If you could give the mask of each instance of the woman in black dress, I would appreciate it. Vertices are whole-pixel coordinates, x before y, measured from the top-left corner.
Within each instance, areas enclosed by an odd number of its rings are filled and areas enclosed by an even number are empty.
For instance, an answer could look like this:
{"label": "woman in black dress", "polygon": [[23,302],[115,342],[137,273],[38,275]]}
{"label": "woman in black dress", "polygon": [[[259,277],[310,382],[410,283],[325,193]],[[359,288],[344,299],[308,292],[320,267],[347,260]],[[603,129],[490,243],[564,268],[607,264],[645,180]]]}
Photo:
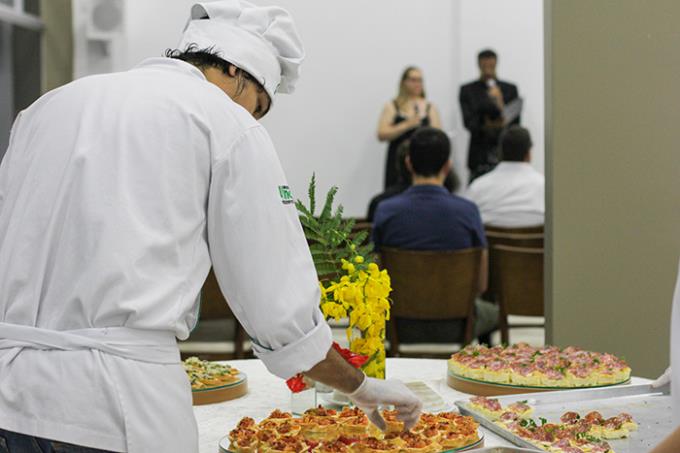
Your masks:
{"label": "woman in black dress", "polygon": [[401,143],[408,139],[418,127],[429,126],[441,128],[440,116],[435,106],[426,100],[422,73],[417,67],[407,67],[403,73],[401,78],[397,97],[385,105],[380,118],[378,129],[378,140],[389,142],[385,170],[384,188],[391,187],[399,182],[397,159],[397,149]]}

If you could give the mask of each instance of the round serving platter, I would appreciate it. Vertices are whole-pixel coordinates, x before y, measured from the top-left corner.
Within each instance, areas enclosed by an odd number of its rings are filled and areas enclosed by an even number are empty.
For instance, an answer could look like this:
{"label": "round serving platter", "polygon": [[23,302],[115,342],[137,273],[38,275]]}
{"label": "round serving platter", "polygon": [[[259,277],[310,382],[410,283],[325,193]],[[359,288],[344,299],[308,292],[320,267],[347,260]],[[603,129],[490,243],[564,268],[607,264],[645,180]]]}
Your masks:
{"label": "round serving platter", "polygon": [[[461,447],[453,449],[444,450],[438,453],[451,453],[467,451],[484,447],[484,435],[480,431],[479,435],[479,439],[475,442],[471,444]],[[230,441],[227,435],[220,440],[219,445],[219,453],[236,453],[230,449]]]}
{"label": "round serving platter", "polygon": [[497,396],[530,393],[565,390],[605,388],[630,383],[630,379],[616,383],[595,386],[575,387],[553,387],[525,386],[497,383],[493,383],[464,377],[448,372],[447,375],[447,384],[454,389],[464,393],[482,396]]}
{"label": "round serving platter", "polygon": [[243,373],[239,373],[237,376],[238,380],[234,382],[221,386],[192,390],[193,405],[200,405],[211,404],[236,399],[246,394],[248,390],[247,381],[247,376]]}

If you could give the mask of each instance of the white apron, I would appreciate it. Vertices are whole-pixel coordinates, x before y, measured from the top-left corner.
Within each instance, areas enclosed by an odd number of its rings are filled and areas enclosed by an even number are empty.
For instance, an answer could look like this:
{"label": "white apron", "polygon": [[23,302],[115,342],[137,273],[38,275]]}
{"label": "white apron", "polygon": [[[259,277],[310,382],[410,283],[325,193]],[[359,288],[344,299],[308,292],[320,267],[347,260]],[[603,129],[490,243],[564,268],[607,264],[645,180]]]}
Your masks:
{"label": "white apron", "polygon": [[[140,389],[140,383],[134,376],[122,369],[116,358],[159,364],[180,364],[180,357],[173,332],[144,330],[121,327],[81,329],[69,331],[59,331],[0,322],[0,349],[8,349],[17,348],[17,353],[23,349],[52,350],[65,351],[92,350],[101,352],[104,365],[114,382],[124,417],[126,438],[126,452],[131,453],[143,453],[156,450],[164,441],[158,438],[149,438],[145,428],[148,421],[139,410],[129,410],[141,403],[134,396],[134,389]],[[187,445],[177,446],[176,452],[187,452]],[[192,426],[187,426],[186,437],[192,439]],[[190,441],[189,446],[196,443]]]}

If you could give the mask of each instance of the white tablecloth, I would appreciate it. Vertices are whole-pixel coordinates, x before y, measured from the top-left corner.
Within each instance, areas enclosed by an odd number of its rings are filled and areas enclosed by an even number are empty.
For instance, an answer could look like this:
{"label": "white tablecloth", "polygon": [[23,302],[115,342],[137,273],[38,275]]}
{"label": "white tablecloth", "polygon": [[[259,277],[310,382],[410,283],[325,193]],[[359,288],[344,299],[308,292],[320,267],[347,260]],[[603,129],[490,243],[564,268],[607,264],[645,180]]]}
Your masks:
{"label": "white tablecloth", "polygon": [[[273,409],[290,410],[290,393],[284,381],[270,374],[259,360],[237,360],[227,362],[246,374],[248,378],[249,393],[238,399],[218,404],[195,406],[194,411],[199,431],[199,453],[218,453],[218,441],[226,435],[242,417],[249,416],[258,420],[266,417]],[[446,402],[451,403],[457,400],[469,397],[469,395],[456,391],[446,384],[447,360],[421,359],[387,359],[387,376],[407,382],[414,381],[423,381],[442,396]],[[485,436],[485,446],[507,446],[512,445],[496,435],[482,428]],[[633,377],[633,383],[641,383],[648,380]]]}

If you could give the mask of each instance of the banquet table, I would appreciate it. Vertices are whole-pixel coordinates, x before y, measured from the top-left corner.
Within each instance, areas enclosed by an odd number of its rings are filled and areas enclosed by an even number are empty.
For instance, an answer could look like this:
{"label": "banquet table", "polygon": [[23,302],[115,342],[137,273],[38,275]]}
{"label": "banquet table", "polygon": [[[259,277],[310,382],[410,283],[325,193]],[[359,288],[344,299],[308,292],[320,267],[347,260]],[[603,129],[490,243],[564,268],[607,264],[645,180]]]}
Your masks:
{"label": "banquet table", "polygon": [[[284,381],[268,372],[262,362],[256,359],[228,361],[228,363],[247,375],[248,383],[248,394],[235,400],[210,405],[194,406],[194,414],[198,425],[200,453],[218,453],[218,442],[231,430],[242,417],[248,416],[258,420],[265,418],[276,408],[290,410],[291,394]],[[449,387],[446,382],[447,368],[447,360],[427,359],[387,358],[387,377],[398,379],[404,382],[421,381],[425,383],[453,407],[453,401],[469,398],[468,394],[459,392]],[[508,446],[512,444],[484,428],[480,428],[485,437],[485,446]],[[649,380],[641,378],[632,378],[632,384],[641,384]]]}

